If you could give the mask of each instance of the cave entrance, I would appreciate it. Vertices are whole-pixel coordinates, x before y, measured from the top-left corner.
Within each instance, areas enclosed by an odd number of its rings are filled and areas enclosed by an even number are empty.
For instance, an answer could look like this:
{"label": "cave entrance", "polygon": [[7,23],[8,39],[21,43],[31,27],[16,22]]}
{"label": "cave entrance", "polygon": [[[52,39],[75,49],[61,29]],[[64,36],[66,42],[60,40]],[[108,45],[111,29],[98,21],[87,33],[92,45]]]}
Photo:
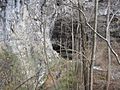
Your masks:
{"label": "cave entrance", "polygon": [[[53,48],[57,53],[59,53],[60,56],[66,59],[72,60],[73,50],[71,49],[76,48],[74,44],[74,47],[72,47],[72,43],[75,44],[80,44],[77,42],[78,43],[73,43],[72,39],[72,35],[74,35],[74,42],[79,41],[80,41],[80,37],[78,37],[79,33],[79,31],[77,29],[78,22],[76,21],[72,21],[72,20],[68,18],[63,18],[65,19],[57,19],[55,22],[53,30],[51,31],[52,33],[51,39]],[[79,48],[79,47],[80,46],[76,47]]]}

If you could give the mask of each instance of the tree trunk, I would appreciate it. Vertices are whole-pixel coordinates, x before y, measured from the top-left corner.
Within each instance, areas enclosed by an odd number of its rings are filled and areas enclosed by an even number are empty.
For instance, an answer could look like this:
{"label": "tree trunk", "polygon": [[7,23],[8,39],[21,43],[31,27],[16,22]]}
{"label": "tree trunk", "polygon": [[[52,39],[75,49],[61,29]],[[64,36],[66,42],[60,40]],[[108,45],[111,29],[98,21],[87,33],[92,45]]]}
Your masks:
{"label": "tree trunk", "polygon": [[97,28],[98,22],[97,23],[98,19],[98,0],[95,0],[95,10],[94,14],[95,12],[94,21],[95,24],[94,25],[95,30],[94,28],[95,33],[94,31],[93,36],[93,41],[92,54],[91,58],[90,71],[90,77],[88,78],[90,78],[89,82],[90,86],[89,84],[89,90],[93,90],[93,70],[95,62],[96,57],[95,59],[96,56],[95,53],[96,55],[96,45],[97,39],[96,41],[97,37],[96,39],[97,36],[95,32],[97,32]]}
{"label": "tree trunk", "polygon": [[[78,66],[80,70],[81,66],[83,69],[83,74],[84,88],[85,90],[89,90],[89,66],[88,62],[85,57],[86,56],[87,56],[86,50],[87,48],[87,41],[85,31],[86,28],[85,25],[86,22],[85,22],[83,14],[82,15],[80,11],[79,13],[79,17],[80,27],[81,32],[80,30],[81,34],[81,47],[80,45],[81,49],[83,55],[82,56],[83,65],[82,67],[80,62],[79,62]],[[82,1],[80,4],[79,0],[78,1],[78,8],[81,8],[79,9],[84,10],[82,4],[83,6]]]}
{"label": "tree trunk", "polygon": [[[108,69],[107,74],[107,83],[106,90],[109,90],[110,79],[111,71],[111,51],[109,47],[108,48],[108,66],[107,71]],[[110,23],[110,0],[108,0],[108,4],[107,17],[107,22],[106,35],[106,40],[107,38],[109,45],[110,43],[110,29],[109,31]]]}

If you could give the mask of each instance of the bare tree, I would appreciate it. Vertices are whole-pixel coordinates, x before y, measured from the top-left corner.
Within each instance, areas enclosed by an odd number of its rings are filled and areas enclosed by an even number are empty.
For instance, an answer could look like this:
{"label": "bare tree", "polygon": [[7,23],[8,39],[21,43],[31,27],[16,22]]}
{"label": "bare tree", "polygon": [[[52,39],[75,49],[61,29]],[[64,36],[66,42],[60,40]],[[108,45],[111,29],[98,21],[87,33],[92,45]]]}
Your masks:
{"label": "bare tree", "polygon": [[[83,76],[84,84],[84,88],[85,90],[89,90],[89,66],[88,62],[85,57],[83,57],[86,56],[87,43],[86,45],[87,41],[85,31],[86,30],[85,26],[85,22],[83,14],[81,14],[80,10],[79,12],[79,19],[80,25],[81,39],[81,44],[82,42],[81,47],[82,51],[81,51],[83,55],[82,57],[83,65]],[[78,0],[78,8],[82,10],[84,10],[82,0],[81,2]],[[82,64],[77,64],[80,65]],[[79,63],[80,63],[80,62],[79,61]]]}
{"label": "bare tree", "polygon": [[93,37],[93,41],[92,54],[91,58],[90,71],[90,83],[89,81],[90,85],[89,90],[93,90],[93,68],[95,63],[96,55],[95,56],[96,52],[96,45],[97,41],[96,38],[97,36],[95,32],[97,32],[98,18],[98,0],[95,0],[95,5],[94,3],[95,8],[95,12],[93,13],[95,13],[94,20],[94,32],[95,30]]}
{"label": "bare tree", "polygon": [[[108,68],[107,75],[107,83],[106,90],[109,90],[110,79],[111,71],[111,51],[109,47],[108,48],[108,66],[107,70]],[[109,45],[110,43],[110,29],[109,31],[110,23],[109,25],[110,21],[110,0],[108,0],[108,5],[107,9],[108,7],[107,14],[107,22],[106,35],[106,40],[107,38]]]}

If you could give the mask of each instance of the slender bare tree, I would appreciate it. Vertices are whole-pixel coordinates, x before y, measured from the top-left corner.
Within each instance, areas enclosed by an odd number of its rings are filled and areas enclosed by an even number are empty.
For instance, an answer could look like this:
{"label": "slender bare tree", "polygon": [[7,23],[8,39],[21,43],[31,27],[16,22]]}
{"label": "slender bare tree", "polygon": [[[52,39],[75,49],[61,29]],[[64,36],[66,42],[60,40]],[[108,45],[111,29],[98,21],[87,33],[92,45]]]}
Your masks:
{"label": "slender bare tree", "polygon": [[[106,90],[109,90],[110,79],[111,71],[111,51],[109,47],[108,48],[108,66],[107,70],[108,68],[107,75],[107,83]],[[108,7],[107,14],[107,22],[106,35],[106,40],[107,38],[109,45],[110,43],[110,32],[109,28],[110,24],[109,25],[110,21],[110,0],[108,0],[108,5],[107,9]]]}
{"label": "slender bare tree", "polygon": [[[87,61],[85,57],[83,57],[85,56],[86,56],[87,42],[85,30],[86,29],[85,26],[85,22],[83,14],[79,11],[79,19],[80,25],[81,39],[81,44],[82,42],[81,47],[83,56],[82,55],[83,67],[83,74],[84,88],[85,90],[89,90],[89,66]],[[84,10],[82,0],[81,2],[78,0],[78,8],[82,10]],[[80,64],[79,63],[79,65],[80,65]]]}
{"label": "slender bare tree", "polygon": [[97,39],[96,41],[97,37],[96,39],[97,36],[95,32],[97,32],[98,18],[98,0],[95,0],[95,5],[94,3],[95,8],[95,12],[93,13],[95,13],[94,18],[94,31],[95,31],[93,35],[93,41],[92,54],[91,58],[90,71],[90,81],[89,84],[90,82],[89,90],[93,90],[93,68],[95,63],[96,55],[95,56],[96,52],[96,45]]}

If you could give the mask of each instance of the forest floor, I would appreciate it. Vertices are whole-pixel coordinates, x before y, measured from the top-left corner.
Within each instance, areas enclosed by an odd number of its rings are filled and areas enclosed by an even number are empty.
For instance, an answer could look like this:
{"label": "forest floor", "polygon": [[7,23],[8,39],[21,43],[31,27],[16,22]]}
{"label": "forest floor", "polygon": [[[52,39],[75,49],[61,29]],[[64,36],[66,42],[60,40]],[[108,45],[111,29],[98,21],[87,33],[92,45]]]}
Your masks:
{"label": "forest floor", "polygon": [[[99,42],[97,46],[96,61],[97,59],[96,64],[96,68],[94,68],[94,90],[105,90],[106,85],[107,69],[108,61],[106,53],[107,53],[107,47],[105,47],[106,44],[105,43],[101,43]],[[66,77],[66,73],[68,72],[67,70],[73,62],[72,61],[68,61],[64,60],[66,61],[62,60],[64,61],[58,65],[57,64],[55,68],[52,72],[51,70],[52,76],[52,78],[49,74],[48,77],[47,81],[46,79],[45,86],[46,88],[43,90],[56,90],[55,87],[55,86],[57,87],[61,87],[62,84],[64,87],[63,83],[64,85],[64,82],[62,82],[64,77]],[[111,78],[109,90],[120,90],[120,68],[119,64],[118,64],[116,59],[114,55],[111,53],[112,62],[111,67]],[[112,44],[111,44],[114,50],[115,50],[119,57],[120,59],[120,43],[113,42]],[[59,90],[65,90],[63,89],[56,89]],[[62,69],[60,69],[62,64],[62,67],[63,65]],[[54,79],[54,84],[53,82]]]}

